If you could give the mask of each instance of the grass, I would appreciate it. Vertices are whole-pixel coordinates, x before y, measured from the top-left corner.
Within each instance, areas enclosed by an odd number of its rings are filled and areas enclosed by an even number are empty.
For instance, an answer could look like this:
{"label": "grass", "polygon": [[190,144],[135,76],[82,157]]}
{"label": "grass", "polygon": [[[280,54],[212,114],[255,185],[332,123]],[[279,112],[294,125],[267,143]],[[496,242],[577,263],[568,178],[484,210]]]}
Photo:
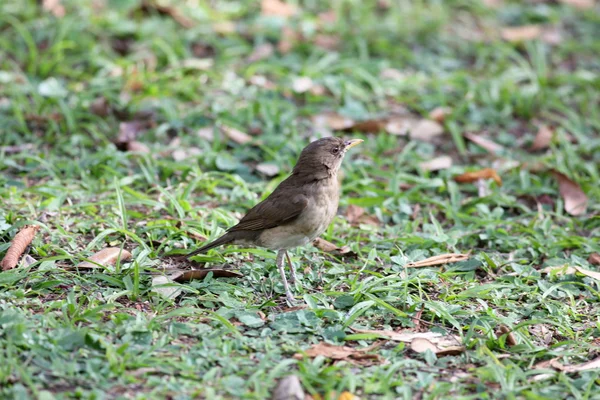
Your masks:
{"label": "grass", "polygon": [[[570,265],[598,271],[586,259],[600,250],[600,107],[600,14],[558,2],[507,2],[495,9],[475,1],[383,1],[301,2],[298,14],[287,20],[261,14],[259,4],[251,1],[178,4],[194,25],[185,29],[172,16],[134,0],[85,2],[63,0],[65,15],[58,18],[32,1],[7,0],[0,7],[0,256],[21,227],[30,223],[42,226],[29,251],[36,263],[0,273],[0,398],[269,398],[279,379],[295,373],[311,397],[334,399],[345,390],[363,398],[416,398],[599,399],[600,371],[567,372],[533,366],[554,359],[565,365],[578,365],[600,356],[600,286],[592,277],[541,273],[544,267]],[[223,248],[200,257],[212,267],[227,264],[241,271],[243,278],[213,278],[185,283],[177,299],[167,299],[152,289],[152,275],[198,244],[200,238],[214,239],[287,175],[301,149],[315,136],[330,133],[317,127],[311,118],[330,110],[360,121],[392,112],[400,105],[423,117],[436,107],[449,107],[442,136],[432,143],[384,133],[343,132],[366,141],[345,159],[340,214],[323,237],[337,245],[348,245],[356,257],[330,255],[312,247],[297,249],[291,257],[301,273],[296,297],[305,308],[287,309],[272,252]],[[467,349],[459,355],[416,354],[406,345],[352,330],[418,328],[459,335]],[[325,358],[292,357],[319,342],[358,347],[377,345],[372,351],[386,362],[365,367]],[[550,169],[557,169],[579,184],[590,200],[586,214],[575,218],[568,214]],[[560,41],[550,44],[542,38],[518,43],[504,41],[495,33],[500,27],[542,24],[559,30]],[[79,272],[68,268],[107,246],[128,249],[134,256],[111,269]],[[452,177],[465,171],[492,166],[498,169],[504,185],[488,184],[489,195],[479,196],[475,185],[456,184]],[[126,121],[143,121],[146,125],[136,139],[150,148],[148,153],[122,152],[113,144]],[[471,252],[471,260],[442,267],[406,269],[407,262],[451,252]],[[555,135],[547,151],[527,151],[540,123],[550,126]],[[494,157],[462,136],[469,131],[485,135],[506,148]],[[239,145],[215,128],[212,141],[205,138],[211,127],[233,127],[252,134],[251,142]],[[437,172],[423,172],[417,164],[440,155],[451,155],[455,165]],[[349,205],[361,206],[380,224],[351,224],[344,216]],[[325,90],[297,94],[293,89],[297,77],[307,77]],[[264,58],[248,60],[255,48],[270,42],[276,49]],[[510,328],[518,344],[511,346],[495,333],[501,324]],[[335,50],[319,47],[316,35],[328,35],[337,41]],[[260,162],[277,166],[274,177],[256,171]],[[283,25],[303,34],[293,41],[280,30]],[[338,17],[321,23],[328,8]],[[276,50],[282,40],[292,48]]]}

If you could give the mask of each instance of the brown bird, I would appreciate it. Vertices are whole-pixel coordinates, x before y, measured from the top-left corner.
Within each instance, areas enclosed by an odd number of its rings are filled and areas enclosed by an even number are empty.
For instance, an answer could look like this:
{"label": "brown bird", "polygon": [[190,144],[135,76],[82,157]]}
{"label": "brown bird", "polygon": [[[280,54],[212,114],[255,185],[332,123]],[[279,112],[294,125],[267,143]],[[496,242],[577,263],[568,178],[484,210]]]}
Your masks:
{"label": "brown bird", "polygon": [[278,185],[276,189],[264,200],[255,206],[234,226],[228,229],[227,233],[214,241],[188,254],[190,257],[224,244],[236,244],[258,246],[277,251],[276,264],[282,279],[287,299],[290,303],[294,302],[284,271],[283,259],[286,255],[291,271],[291,281],[295,283],[296,273],[286,250],[310,243],[324,232],[335,216],[338,206],[340,186],[337,174],[345,154],[351,148],[364,141],[360,139],[345,140],[337,137],[326,137],[313,142],[304,148],[290,176]]}

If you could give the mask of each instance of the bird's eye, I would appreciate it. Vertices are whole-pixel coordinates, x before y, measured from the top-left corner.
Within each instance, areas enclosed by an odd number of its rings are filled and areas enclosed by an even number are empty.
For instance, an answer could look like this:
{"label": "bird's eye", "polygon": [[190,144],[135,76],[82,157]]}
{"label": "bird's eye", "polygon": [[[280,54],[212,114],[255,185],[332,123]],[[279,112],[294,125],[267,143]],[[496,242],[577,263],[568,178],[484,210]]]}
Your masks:
{"label": "bird's eye", "polygon": [[332,151],[333,154],[337,154],[339,151],[339,146],[338,148],[337,146],[333,148]]}

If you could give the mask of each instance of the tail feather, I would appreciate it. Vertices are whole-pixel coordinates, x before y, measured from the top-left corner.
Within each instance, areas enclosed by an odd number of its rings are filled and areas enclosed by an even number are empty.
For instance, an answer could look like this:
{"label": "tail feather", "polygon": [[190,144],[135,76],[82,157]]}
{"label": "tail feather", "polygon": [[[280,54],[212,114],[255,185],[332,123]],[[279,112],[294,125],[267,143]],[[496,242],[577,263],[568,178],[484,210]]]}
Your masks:
{"label": "tail feather", "polygon": [[226,233],[226,234],[215,240],[187,254],[188,258],[198,254],[203,253],[213,248],[226,244],[233,242],[235,238],[230,233]]}

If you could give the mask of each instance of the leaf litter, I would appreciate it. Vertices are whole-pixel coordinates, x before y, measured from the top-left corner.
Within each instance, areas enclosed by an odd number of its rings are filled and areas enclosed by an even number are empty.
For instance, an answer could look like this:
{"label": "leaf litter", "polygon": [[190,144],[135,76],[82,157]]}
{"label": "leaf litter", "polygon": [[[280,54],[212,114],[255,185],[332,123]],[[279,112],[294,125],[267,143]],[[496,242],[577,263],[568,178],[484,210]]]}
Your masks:
{"label": "leaf litter", "polygon": [[338,361],[346,361],[350,363],[363,366],[378,365],[384,363],[385,361],[380,355],[366,353],[378,345],[365,348],[355,348],[347,346],[339,346],[323,342],[321,342],[312,346],[301,353],[296,353],[293,358],[300,360],[306,356],[313,358],[321,356]]}
{"label": "leaf litter", "polygon": [[40,228],[38,225],[27,225],[18,232],[13,239],[1,263],[3,272],[4,271],[12,269],[16,267],[20,258],[32,241]]}

